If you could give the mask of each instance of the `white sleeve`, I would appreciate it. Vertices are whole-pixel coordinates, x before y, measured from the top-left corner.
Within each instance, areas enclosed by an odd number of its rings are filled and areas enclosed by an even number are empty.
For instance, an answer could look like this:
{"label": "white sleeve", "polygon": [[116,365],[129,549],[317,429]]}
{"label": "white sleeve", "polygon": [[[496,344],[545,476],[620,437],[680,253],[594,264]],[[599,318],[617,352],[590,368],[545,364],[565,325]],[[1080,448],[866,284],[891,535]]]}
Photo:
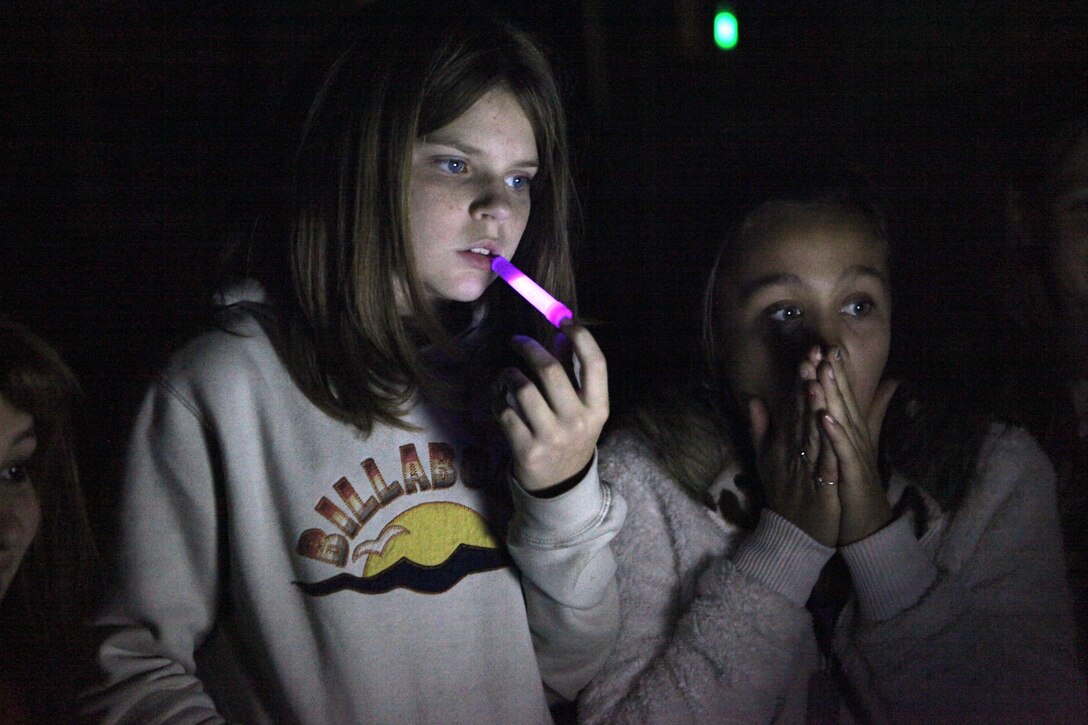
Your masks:
{"label": "white sleeve", "polygon": [[619,627],[619,604],[615,579],[616,563],[609,544],[624,523],[626,504],[610,485],[599,479],[596,456],[582,482],[555,498],[538,498],[525,491],[515,479],[511,485],[515,511],[508,532],[507,548],[521,572],[530,628],[544,684],[563,697],[571,701],[598,670],[612,646]]}
{"label": "white sleeve", "polygon": [[195,674],[194,653],[214,625],[219,593],[219,539],[213,446],[197,415],[164,383],[153,384],[139,413],[128,452],[120,510],[120,537],[108,601],[95,619],[101,682],[84,697],[84,713],[106,723],[130,722],[213,723],[224,722]]}
{"label": "white sleeve", "polygon": [[844,669],[871,710],[896,721],[1059,722],[1079,720],[1086,711],[1085,682],[1077,670],[1056,510],[1054,471],[1038,446],[1021,430],[992,437],[984,449],[975,484],[961,508],[954,514],[937,551],[937,574],[917,597],[899,598],[907,606],[886,608],[877,617],[864,617],[849,631],[841,631],[837,642]]}

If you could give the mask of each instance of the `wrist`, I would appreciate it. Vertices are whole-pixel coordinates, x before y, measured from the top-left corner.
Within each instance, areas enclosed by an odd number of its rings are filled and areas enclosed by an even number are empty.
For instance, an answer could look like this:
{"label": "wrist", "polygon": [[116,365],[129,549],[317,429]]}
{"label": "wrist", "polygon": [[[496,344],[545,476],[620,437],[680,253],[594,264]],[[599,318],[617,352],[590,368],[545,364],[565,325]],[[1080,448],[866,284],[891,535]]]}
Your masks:
{"label": "wrist", "polygon": [[559,496],[575,487],[578,483],[584,479],[590,467],[593,463],[595,457],[591,456],[586,463],[576,474],[557,483],[532,490],[526,490],[530,495],[537,498],[553,498]]}
{"label": "wrist", "polygon": [[892,510],[885,500],[882,507],[867,512],[864,516],[856,518],[849,516],[848,512],[844,509],[841,522],[839,539],[837,545],[841,547],[850,545],[869,537],[887,526],[892,520]]}

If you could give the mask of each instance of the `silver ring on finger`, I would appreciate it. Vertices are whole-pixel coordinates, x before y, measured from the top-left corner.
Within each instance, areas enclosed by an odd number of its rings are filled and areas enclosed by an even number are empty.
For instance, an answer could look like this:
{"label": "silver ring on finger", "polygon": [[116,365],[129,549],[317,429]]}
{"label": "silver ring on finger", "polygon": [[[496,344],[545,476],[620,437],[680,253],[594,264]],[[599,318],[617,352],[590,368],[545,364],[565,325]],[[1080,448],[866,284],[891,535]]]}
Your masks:
{"label": "silver ring on finger", "polygon": [[816,487],[829,486],[833,486],[837,484],[837,482],[833,480],[826,480],[819,476],[815,476],[815,483]]}
{"label": "silver ring on finger", "polygon": [[802,461],[807,461],[807,452],[802,448],[799,452],[799,456]]}

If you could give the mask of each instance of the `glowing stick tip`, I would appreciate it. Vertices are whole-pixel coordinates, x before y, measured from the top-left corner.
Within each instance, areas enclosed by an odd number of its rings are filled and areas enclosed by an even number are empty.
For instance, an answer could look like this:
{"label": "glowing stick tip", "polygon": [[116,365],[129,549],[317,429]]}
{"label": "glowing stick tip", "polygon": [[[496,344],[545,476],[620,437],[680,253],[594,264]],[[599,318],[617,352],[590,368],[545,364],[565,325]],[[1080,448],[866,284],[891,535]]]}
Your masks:
{"label": "glowing stick tip", "polygon": [[559,327],[564,319],[573,319],[573,314],[569,308],[555,298],[501,255],[494,255],[491,264],[492,270],[505,281],[520,295],[547,318],[555,327]]}

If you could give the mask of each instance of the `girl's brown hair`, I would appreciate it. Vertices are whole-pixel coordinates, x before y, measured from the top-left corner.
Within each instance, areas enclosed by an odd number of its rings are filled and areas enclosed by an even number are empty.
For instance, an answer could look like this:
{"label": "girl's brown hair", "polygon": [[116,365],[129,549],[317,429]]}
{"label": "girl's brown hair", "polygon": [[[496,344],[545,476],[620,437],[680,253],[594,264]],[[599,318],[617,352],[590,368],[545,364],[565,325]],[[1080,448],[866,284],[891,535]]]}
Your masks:
{"label": "girl's brown hair", "polygon": [[[430,399],[456,407],[462,390],[481,387],[440,377],[428,363],[426,349],[440,349],[458,357],[455,339],[423,296],[409,239],[409,170],[415,140],[453,121],[489,90],[501,86],[514,94],[532,124],[541,167],[530,188],[532,210],[516,256],[519,267],[571,307],[576,304],[568,235],[572,188],[566,155],[566,132],[560,97],[549,65],[539,47],[524,33],[487,18],[406,19],[394,15],[362,25],[355,43],[332,65],[309,109],[271,232],[262,239],[264,266],[247,270],[264,284],[276,311],[263,318],[292,377],[307,396],[326,413],[368,432],[375,422],[402,426],[401,416],[416,388]],[[473,365],[465,365],[481,379],[495,373],[506,336],[517,330],[550,340],[555,333],[503,286],[493,283],[480,301],[486,310]],[[396,302],[397,284],[403,285],[412,316],[404,317]]]}
{"label": "girl's brown hair", "polygon": [[[77,660],[86,654],[85,617],[93,603],[98,579],[98,555],[85,508],[77,466],[74,415],[81,394],[76,379],[54,349],[24,327],[0,317],[0,395],[14,407],[31,415],[38,443],[27,469],[41,505],[41,525],[0,606],[0,630],[5,638],[0,659],[5,673],[22,680],[28,688],[47,688],[27,699],[30,705],[47,710],[69,706]],[[53,703],[46,699],[53,696],[61,698]],[[41,695],[46,700],[31,703]]]}

